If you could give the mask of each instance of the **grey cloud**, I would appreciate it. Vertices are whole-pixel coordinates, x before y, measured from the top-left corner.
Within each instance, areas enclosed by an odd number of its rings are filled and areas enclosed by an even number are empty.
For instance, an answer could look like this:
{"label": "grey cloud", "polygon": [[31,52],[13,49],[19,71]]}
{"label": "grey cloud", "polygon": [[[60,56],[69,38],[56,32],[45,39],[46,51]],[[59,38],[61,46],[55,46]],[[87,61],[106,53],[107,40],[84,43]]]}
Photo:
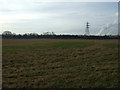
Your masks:
{"label": "grey cloud", "polygon": [[[45,3],[46,2],[42,3],[36,2],[35,1],[31,3],[29,2],[21,2],[18,7],[19,8],[14,8],[18,6],[14,5],[16,6],[12,6],[12,4],[8,7],[9,8],[5,7],[1,9],[0,8],[0,12],[6,12],[6,14],[10,14],[10,13],[14,14],[15,13],[19,14],[24,13],[27,15],[33,14],[37,15],[36,14],[39,16],[35,19],[35,18],[29,20],[29,19],[25,21],[26,20],[18,20],[18,22],[14,23],[16,26],[16,27],[12,29],[15,30],[17,33],[19,29],[20,30],[23,30],[23,33],[26,29],[26,32],[29,31],[41,32],[48,31],[50,30],[55,32],[56,33],[75,33],[84,34],[85,26],[85,24],[88,20],[91,24],[91,28],[90,26],[91,33],[95,33],[99,31],[99,25],[112,21],[112,16],[108,13],[109,14],[104,13],[107,11],[100,10],[102,11],[97,11],[97,5],[96,7],[92,7],[92,4],[87,3],[87,5],[84,3],[65,3],[53,3],[55,2],[47,3],[49,2]],[[45,15],[47,16],[42,17],[41,14]],[[109,9],[108,11],[110,12]],[[40,18],[41,17],[43,18]]]}

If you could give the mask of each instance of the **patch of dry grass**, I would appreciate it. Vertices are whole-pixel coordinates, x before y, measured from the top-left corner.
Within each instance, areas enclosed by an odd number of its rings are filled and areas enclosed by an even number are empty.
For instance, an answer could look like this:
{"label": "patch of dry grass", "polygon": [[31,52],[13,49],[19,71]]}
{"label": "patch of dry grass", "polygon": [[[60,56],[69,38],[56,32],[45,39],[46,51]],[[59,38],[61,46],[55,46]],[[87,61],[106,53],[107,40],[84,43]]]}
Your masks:
{"label": "patch of dry grass", "polygon": [[[111,88],[118,87],[118,73],[117,75],[118,68],[118,47],[114,47],[114,48],[105,46],[105,44],[110,44],[112,43],[117,44],[117,40],[66,40],[42,39],[32,39],[28,40],[24,39],[3,39],[3,88],[21,88],[25,87],[40,88],[88,88],[92,87],[105,88]],[[24,47],[30,47],[31,48],[23,48]],[[46,46],[44,47],[39,47],[41,46]],[[36,48],[35,49],[31,49],[32,46],[32,48]],[[92,42],[93,44],[90,43]],[[81,44],[80,46],[78,45]]]}

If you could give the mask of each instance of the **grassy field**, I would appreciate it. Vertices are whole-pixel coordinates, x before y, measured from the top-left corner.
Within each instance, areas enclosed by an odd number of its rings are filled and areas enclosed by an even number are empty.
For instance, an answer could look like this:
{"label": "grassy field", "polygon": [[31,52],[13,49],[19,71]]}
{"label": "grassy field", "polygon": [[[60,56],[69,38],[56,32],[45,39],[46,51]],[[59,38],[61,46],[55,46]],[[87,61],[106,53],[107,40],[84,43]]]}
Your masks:
{"label": "grassy field", "polygon": [[3,88],[29,88],[27,87],[36,88],[96,88],[94,87],[101,88],[113,88],[118,87],[118,40],[78,40],[72,39],[74,40],[64,39],[63,40],[57,39],[3,39],[2,55],[3,61],[2,67],[3,69]]}

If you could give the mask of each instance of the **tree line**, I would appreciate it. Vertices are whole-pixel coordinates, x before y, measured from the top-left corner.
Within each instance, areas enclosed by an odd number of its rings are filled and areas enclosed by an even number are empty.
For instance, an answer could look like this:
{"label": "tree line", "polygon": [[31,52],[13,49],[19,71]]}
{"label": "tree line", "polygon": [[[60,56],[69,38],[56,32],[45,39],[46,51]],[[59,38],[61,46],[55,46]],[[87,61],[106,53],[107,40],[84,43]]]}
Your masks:
{"label": "tree line", "polygon": [[33,38],[38,39],[38,38],[41,39],[120,39],[120,36],[116,35],[112,36],[114,35],[108,35],[110,36],[106,35],[102,36],[88,35],[90,36],[84,35],[57,35],[53,32],[46,32],[40,35],[36,33],[32,33],[18,34],[13,33],[9,31],[4,31],[2,34],[2,38],[5,39],[3,38],[16,39],[35,39]]}

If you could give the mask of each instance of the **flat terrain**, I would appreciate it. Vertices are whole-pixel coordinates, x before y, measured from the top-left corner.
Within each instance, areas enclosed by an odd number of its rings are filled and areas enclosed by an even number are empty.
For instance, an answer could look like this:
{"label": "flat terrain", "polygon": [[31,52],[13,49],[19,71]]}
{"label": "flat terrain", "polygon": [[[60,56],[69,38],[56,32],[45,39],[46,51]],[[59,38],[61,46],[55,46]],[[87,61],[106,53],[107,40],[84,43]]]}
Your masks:
{"label": "flat terrain", "polygon": [[3,58],[2,64],[3,74],[3,88],[22,88],[24,87],[29,88],[27,87],[36,88],[91,88],[95,87],[102,88],[111,88],[118,87],[118,40],[83,40],[77,39],[79,40],[71,39],[40,39],[3,39],[2,58]]}

